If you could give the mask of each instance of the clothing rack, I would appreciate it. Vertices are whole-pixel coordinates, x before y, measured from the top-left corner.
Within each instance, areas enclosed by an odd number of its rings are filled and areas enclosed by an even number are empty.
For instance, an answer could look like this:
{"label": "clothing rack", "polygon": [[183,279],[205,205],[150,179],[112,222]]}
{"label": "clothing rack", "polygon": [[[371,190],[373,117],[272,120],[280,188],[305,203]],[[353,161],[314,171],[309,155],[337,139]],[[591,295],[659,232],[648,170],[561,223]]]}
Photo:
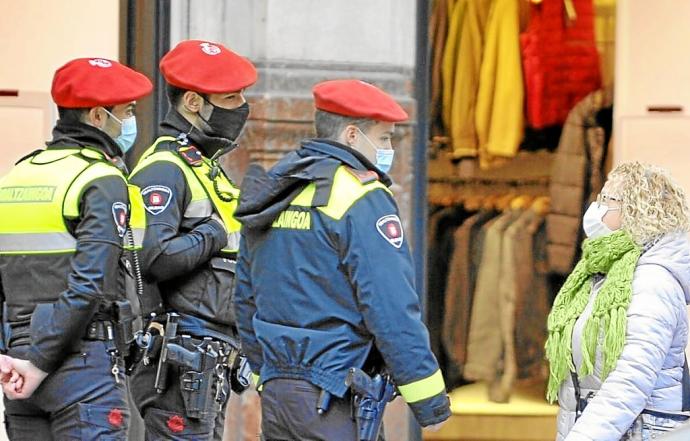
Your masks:
{"label": "clothing rack", "polygon": [[471,203],[475,205],[489,198],[503,197],[516,198],[522,196],[535,198],[548,196],[548,190],[549,178],[519,179],[512,179],[508,178],[498,179],[453,177],[437,178],[429,178],[428,199],[430,204],[441,206],[450,206]]}

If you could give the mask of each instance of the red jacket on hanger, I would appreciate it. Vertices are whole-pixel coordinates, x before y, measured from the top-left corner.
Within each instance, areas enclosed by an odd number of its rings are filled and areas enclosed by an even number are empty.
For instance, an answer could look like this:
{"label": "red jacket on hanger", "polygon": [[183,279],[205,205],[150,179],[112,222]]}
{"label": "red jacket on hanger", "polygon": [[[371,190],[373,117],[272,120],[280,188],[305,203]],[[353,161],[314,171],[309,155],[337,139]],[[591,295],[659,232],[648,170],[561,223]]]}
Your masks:
{"label": "red jacket on hanger", "polygon": [[600,61],[595,42],[594,27],[594,13],[592,0],[543,0],[538,3],[532,2],[530,8],[530,19],[527,30],[520,36],[525,80],[527,121],[529,126],[538,129],[553,125],[562,125],[573,106],[591,92],[601,87]]}

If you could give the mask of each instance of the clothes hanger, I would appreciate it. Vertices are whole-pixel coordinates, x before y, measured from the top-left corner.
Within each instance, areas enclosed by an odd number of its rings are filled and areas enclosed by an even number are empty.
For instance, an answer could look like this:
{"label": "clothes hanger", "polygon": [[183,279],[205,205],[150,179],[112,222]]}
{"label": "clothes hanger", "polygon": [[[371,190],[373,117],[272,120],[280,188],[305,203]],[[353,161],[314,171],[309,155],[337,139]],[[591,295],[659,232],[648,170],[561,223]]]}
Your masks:
{"label": "clothes hanger", "polygon": [[478,195],[469,195],[464,201],[464,206],[465,210],[470,211],[477,211],[482,208],[483,202],[483,198]]}
{"label": "clothes hanger", "polygon": [[495,206],[497,210],[502,212],[509,208],[511,202],[515,196],[515,194],[510,193],[505,195],[504,195],[497,200],[495,204]]}
{"label": "clothes hanger", "polygon": [[529,207],[532,202],[535,198],[533,196],[524,194],[516,197],[510,202],[510,208],[513,210],[521,210]]}
{"label": "clothes hanger", "polygon": [[496,203],[499,199],[499,195],[493,194],[486,196],[483,200],[482,208],[486,210],[494,210],[496,207]]}
{"label": "clothes hanger", "polygon": [[532,203],[530,209],[537,213],[538,215],[543,216],[547,215],[550,211],[551,198],[547,196],[542,196],[535,199]]}

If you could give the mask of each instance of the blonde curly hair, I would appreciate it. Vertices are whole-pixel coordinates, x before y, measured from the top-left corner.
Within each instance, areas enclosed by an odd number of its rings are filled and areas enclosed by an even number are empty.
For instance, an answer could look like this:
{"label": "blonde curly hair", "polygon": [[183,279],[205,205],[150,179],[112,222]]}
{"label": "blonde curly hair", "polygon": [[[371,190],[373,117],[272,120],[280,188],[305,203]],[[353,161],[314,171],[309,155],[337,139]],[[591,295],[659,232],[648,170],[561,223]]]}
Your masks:
{"label": "blonde curly hair", "polygon": [[627,162],[619,165],[612,170],[602,192],[607,195],[621,200],[621,216],[622,228],[630,233],[637,244],[644,247],[664,235],[670,233],[688,232],[690,228],[690,214],[684,190],[673,180],[665,169],[637,162]]}

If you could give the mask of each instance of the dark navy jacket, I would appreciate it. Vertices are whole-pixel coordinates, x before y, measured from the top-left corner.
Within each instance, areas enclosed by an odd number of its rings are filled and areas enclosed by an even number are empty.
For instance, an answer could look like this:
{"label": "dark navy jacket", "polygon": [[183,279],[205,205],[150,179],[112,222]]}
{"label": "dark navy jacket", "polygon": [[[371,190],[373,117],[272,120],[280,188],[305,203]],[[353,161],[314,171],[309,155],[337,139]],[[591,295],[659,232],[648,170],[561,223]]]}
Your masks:
{"label": "dark navy jacket", "polygon": [[[181,315],[179,331],[197,336],[211,336],[225,341],[234,334],[230,300],[233,276],[223,258],[215,257],[227,242],[227,234],[222,224],[212,218],[212,206],[209,202],[205,208],[197,212],[190,209],[191,191],[182,170],[172,162],[158,161],[135,169],[129,179],[141,188],[147,212],[147,226],[142,257],[148,292],[153,298],[159,291],[165,311],[174,311]],[[161,135],[176,137],[185,132],[192,144],[204,152],[215,147],[219,139],[207,136],[195,128],[172,108],[161,125]],[[155,150],[175,152],[179,145],[175,142],[160,142]],[[153,190],[163,199],[152,202],[149,196]]]}
{"label": "dark navy jacket", "polygon": [[421,425],[429,425],[445,420],[450,412],[444,384],[435,358],[430,349],[428,333],[421,319],[419,299],[414,286],[412,261],[395,202],[388,188],[391,181],[355,150],[331,141],[312,140],[304,142],[301,149],[288,155],[267,173],[258,166],[252,166],[245,177],[236,217],[243,225],[234,302],[238,327],[243,346],[253,370],[264,382],[280,377],[304,379],[340,397],[348,391],[344,381],[349,367],[362,367],[375,346],[405,399],[411,406]]}

